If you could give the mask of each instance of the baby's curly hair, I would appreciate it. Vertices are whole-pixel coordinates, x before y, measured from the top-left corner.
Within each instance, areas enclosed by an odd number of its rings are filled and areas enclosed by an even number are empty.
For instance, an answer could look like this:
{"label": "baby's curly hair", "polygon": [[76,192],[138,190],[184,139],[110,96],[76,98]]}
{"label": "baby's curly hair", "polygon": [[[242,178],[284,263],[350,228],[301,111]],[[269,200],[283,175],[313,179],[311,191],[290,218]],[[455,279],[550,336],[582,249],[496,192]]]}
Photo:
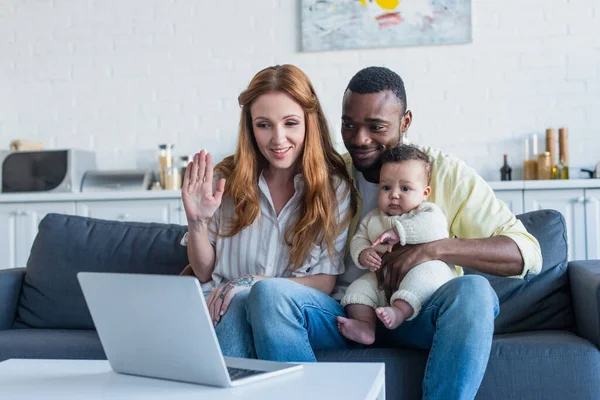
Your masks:
{"label": "baby's curly hair", "polygon": [[400,144],[400,145],[387,148],[382,155],[381,162],[383,167],[387,163],[408,161],[412,160],[423,161],[427,179],[427,185],[430,184],[432,172],[432,163],[430,157],[424,152],[414,145],[410,144]]}

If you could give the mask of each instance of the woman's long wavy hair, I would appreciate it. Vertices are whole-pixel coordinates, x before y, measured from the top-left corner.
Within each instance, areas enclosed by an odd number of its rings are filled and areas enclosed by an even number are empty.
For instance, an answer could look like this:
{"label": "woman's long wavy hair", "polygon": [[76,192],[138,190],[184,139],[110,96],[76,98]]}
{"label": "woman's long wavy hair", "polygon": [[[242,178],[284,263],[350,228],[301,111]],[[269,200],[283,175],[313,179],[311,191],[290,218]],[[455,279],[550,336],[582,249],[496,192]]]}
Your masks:
{"label": "woman's long wavy hair", "polygon": [[[282,65],[265,68],[255,75],[246,90],[239,95],[238,100],[241,107],[240,127],[237,148],[234,155],[226,158],[215,167],[219,175],[227,178],[224,196],[230,196],[233,202],[236,216],[231,222],[231,229],[225,233],[218,232],[225,237],[231,237],[252,224],[260,214],[258,181],[261,171],[270,165],[260,151],[254,135],[250,109],[254,101],[260,96],[267,93],[280,92],[288,94],[304,109],[305,125],[305,140],[304,147],[299,159],[298,171],[305,177],[305,190],[298,221],[285,232],[286,243],[291,247],[290,259],[292,270],[299,268],[306,258],[313,245],[322,243],[326,245],[331,259],[335,251],[334,245],[337,236],[345,229],[356,212],[357,206],[357,195],[342,158],[334,149],[324,113],[310,81],[303,71],[292,65]],[[351,204],[350,211],[338,221],[338,203],[336,195],[336,184],[345,183],[350,192]]]}

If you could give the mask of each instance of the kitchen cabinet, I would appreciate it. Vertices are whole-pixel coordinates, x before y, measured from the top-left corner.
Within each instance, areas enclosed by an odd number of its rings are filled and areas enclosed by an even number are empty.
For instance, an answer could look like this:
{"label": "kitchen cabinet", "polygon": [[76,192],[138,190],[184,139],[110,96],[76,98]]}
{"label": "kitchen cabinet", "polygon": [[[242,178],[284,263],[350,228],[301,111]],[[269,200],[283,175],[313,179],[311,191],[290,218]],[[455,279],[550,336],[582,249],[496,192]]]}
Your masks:
{"label": "kitchen cabinet", "polygon": [[586,239],[586,201],[584,189],[573,189],[569,190],[526,190],[524,193],[525,212],[544,209],[551,209],[556,210],[562,213],[566,224],[568,244],[568,260],[583,260],[587,259]]}
{"label": "kitchen cabinet", "polygon": [[184,207],[182,201],[180,201],[179,209],[180,219],[180,220],[179,224],[187,226],[188,225]]}
{"label": "kitchen cabinet", "polygon": [[585,189],[585,214],[587,254],[587,260],[593,260],[600,259],[600,189]]}
{"label": "kitchen cabinet", "polygon": [[38,231],[39,222],[49,213],[75,214],[75,202],[59,202],[57,203],[14,203],[0,204],[0,269],[10,268],[25,267],[27,263],[32,245]]}
{"label": "kitchen cabinet", "polygon": [[[187,225],[180,192],[176,191],[140,191],[134,192],[62,193],[46,194],[36,193],[0,195],[0,268],[25,267],[36,234],[39,221],[48,213],[74,214],[108,220],[164,223]],[[553,209],[563,213],[566,223],[569,247],[569,260],[580,259],[600,259],[600,179],[589,180],[492,182],[491,185],[498,199],[502,200],[515,215],[541,209]]]}
{"label": "kitchen cabinet", "polygon": [[564,216],[567,230],[569,253],[569,260],[589,260],[600,259],[600,189],[573,189],[569,190],[524,190],[525,212],[543,209],[552,209],[561,212]]}
{"label": "kitchen cabinet", "polygon": [[170,199],[154,199],[150,200],[121,200],[99,201],[83,201],[77,203],[77,215],[101,219],[110,220],[136,222],[150,222],[179,224],[182,207],[180,200]]}
{"label": "kitchen cabinet", "polygon": [[504,202],[509,209],[516,215],[523,213],[524,208],[523,203],[523,190],[500,190],[495,192],[496,197]]}

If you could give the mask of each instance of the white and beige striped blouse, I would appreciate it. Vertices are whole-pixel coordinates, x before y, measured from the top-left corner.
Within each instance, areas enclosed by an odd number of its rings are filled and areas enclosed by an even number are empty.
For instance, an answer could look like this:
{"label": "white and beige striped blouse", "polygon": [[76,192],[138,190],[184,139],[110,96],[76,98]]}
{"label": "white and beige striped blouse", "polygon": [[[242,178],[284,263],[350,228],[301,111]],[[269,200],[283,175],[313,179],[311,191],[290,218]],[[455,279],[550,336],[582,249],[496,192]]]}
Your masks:
{"label": "white and beige striped blouse", "polygon": [[[216,259],[211,281],[201,285],[204,292],[210,291],[223,282],[248,274],[278,277],[299,277],[318,274],[339,275],[345,271],[344,260],[345,246],[348,233],[346,228],[335,241],[335,251],[331,260],[325,244],[315,244],[302,265],[294,271],[291,271],[290,254],[291,247],[285,243],[285,231],[298,220],[304,191],[304,178],[299,174],[294,177],[295,193],[277,216],[267,183],[261,173],[258,184],[259,192],[260,216],[249,226],[231,238],[218,236],[211,232],[219,232],[219,228],[227,229],[228,223],[235,215],[233,203],[230,197],[223,198],[222,204],[212,218],[209,237],[216,250]],[[338,211],[338,220],[343,219],[350,210],[350,191],[346,190],[347,184],[343,182],[337,187]],[[187,246],[187,232],[181,240],[182,245]]]}

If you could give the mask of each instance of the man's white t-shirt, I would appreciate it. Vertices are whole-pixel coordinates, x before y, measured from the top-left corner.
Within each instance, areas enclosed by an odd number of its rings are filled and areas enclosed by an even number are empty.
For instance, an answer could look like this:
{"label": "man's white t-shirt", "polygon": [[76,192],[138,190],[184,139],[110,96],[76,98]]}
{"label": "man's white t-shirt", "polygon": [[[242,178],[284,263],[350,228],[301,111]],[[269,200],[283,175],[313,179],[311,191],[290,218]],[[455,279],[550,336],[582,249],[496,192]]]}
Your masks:
{"label": "man's white t-shirt", "polygon": [[[367,181],[362,173],[356,170],[355,175],[355,179],[356,185],[362,200],[362,207],[360,216],[360,220],[368,213],[377,207],[378,191],[378,184]],[[355,280],[368,271],[360,269],[356,266],[349,252],[345,256],[345,272],[338,276],[335,288],[332,297],[337,300],[341,300],[348,286]]]}

